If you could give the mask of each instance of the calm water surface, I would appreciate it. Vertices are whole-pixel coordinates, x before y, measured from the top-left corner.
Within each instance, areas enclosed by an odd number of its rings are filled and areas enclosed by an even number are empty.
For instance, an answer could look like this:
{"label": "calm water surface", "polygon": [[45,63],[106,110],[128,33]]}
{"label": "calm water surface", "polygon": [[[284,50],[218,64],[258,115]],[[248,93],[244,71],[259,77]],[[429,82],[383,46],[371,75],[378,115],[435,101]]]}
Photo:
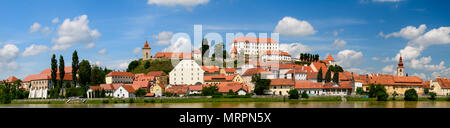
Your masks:
{"label": "calm water surface", "polygon": [[450,108],[450,102],[446,101],[419,101],[415,102],[395,101],[380,102],[372,101],[355,101],[339,102],[333,101],[327,102],[303,102],[299,103],[271,102],[218,102],[196,103],[152,103],[116,104],[7,104],[9,105],[0,104],[0,108]]}

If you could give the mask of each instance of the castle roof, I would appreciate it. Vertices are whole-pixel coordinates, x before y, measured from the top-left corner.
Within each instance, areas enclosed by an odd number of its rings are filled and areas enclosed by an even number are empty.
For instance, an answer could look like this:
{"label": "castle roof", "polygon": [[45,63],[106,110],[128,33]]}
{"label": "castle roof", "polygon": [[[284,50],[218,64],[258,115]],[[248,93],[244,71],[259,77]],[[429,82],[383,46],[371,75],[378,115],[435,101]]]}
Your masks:
{"label": "castle roof", "polygon": [[144,45],[143,49],[151,49],[151,47],[149,45],[147,40]]}

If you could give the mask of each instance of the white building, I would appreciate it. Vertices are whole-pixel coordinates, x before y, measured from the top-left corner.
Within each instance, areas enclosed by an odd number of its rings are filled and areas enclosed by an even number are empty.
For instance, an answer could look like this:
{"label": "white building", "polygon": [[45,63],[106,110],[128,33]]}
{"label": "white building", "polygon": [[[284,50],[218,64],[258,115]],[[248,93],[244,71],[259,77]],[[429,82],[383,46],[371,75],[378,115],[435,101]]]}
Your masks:
{"label": "white building", "polygon": [[270,61],[291,61],[291,55],[289,53],[280,51],[267,51],[265,55],[264,53],[261,57],[263,62]]}
{"label": "white building", "polygon": [[204,83],[204,70],[193,60],[181,60],[183,61],[179,62],[169,74],[169,83],[172,85],[191,85],[200,84]]}
{"label": "white building", "polygon": [[[238,55],[239,54],[242,52],[245,54],[252,55],[262,55],[262,54],[267,52],[268,51],[279,51],[279,45],[277,41],[271,38],[266,38],[246,37],[238,37],[240,38],[236,38],[231,45],[231,48],[236,49]],[[232,54],[236,54],[234,53],[232,52]]]}
{"label": "white building", "polygon": [[115,72],[113,71],[106,75],[105,80],[106,80],[106,84],[115,84],[119,83],[128,84],[132,84],[134,80],[134,74],[133,74],[130,72]]}
{"label": "white building", "polygon": [[114,90],[113,97],[118,98],[128,98],[135,97],[134,93],[135,91],[135,90],[132,86],[128,85],[121,85],[123,86],[119,86],[115,91]]}

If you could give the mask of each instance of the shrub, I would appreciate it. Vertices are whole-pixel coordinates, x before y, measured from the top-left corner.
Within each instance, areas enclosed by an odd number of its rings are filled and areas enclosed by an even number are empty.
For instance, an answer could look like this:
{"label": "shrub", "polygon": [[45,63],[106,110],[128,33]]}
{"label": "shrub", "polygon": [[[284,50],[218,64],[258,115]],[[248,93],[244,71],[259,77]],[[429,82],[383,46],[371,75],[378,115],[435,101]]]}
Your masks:
{"label": "shrub", "polygon": [[430,95],[429,99],[431,100],[435,100],[436,99],[436,95],[438,95],[434,92],[428,92],[429,97]]}
{"label": "shrub", "polygon": [[405,92],[404,96],[405,94],[404,100],[407,101],[417,101],[418,99],[418,94],[417,94],[415,89],[409,89]]}
{"label": "shrub", "polygon": [[308,99],[309,97],[309,95],[305,92],[307,91],[303,91],[302,96],[301,94],[301,98],[305,98]]}
{"label": "shrub", "polygon": [[389,96],[386,92],[385,90],[383,91],[378,91],[377,94],[377,101],[387,101],[387,100]]}
{"label": "shrub", "polygon": [[392,95],[393,97],[392,101],[393,100],[396,100],[396,96],[398,95],[395,90]]}
{"label": "shrub", "polygon": [[364,91],[362,87],[357,87],[356,92],[357,95],[364,95]]}
{"label": "shrub", "polygon": [[104,100],[101,102],[105,104],[109,103],[109,100]]}
{"label": "shrub", "polygon": [[134,103],[134,99],[133,98],[129,99],[128,103],[129,102],[130,103]]}
{"label": "shrub", "polygon": [[292,89],[288,92],[289,96],[289,99],[298,99],[299,98],[299,94],[298,90]]}

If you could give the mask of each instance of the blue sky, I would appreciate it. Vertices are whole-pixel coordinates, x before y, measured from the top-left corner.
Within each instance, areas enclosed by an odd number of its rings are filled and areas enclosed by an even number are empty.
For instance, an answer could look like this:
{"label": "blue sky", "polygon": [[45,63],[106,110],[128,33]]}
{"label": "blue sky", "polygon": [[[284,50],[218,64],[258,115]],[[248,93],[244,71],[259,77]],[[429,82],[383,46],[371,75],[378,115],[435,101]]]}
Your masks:
{"label": "blue sky", "polygon": [[142,47],[145,40],[149,41],[153,54],[160,51],[168,50],[175,42],[171,43],[167,37],[179,32],[188,33],[193,39],[193,25],[198,24],[203,25],[203,33],[216,32],[225,37],[225,33],[249,32],[262,33],[272,33],[279,27],[281,47],[295,56],[300,52],[318,53],[323,57],[330,53],[334,56],[338,63],[347,70],[359,73],[381,73],[392,74],[396,67],[398,54],[402,54],[406,60],[406,71],[410,76],[414,75],[426,79],[431,79],[439,75],[448,77],[450,72],[448,51],[450,42],[449,33],[450,29],[449,2],[444,0],[371,0],[309,1],[287,0],[282,1],[256,0],[189,0],[185,1],[161,0],[116,0],[112,1],[96,0],[23,0],[7,1],[1,0],[0,5],[0,68],[0,80],[12,75],[23,78],[29,74],[38,73],[45,68],[49,68],[51,54],[63,55],[67,66],[71,65],[71,55],[74,50],[78,50],[80,58],[88,60],[99,65],[114,69],[124,69],[129,61],[140,57],[141,52],[134,52],[136,48]]}

